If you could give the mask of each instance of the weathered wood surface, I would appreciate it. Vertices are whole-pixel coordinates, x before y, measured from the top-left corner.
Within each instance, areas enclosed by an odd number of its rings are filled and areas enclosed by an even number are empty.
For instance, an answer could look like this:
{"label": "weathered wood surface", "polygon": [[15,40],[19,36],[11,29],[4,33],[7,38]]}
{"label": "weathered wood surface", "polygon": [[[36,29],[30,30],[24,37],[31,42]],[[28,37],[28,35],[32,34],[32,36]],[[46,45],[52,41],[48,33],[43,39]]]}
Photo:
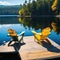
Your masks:
{"label": "weathered wood surface", "polygon": [[60,56],[60,45],[56,43],[50,39],[49,40],[51,41],[52,45],[47,44],[49,43],[44,42],[43,45],[44,46],[42,46],[36,42],[34,42],[34,37],[32,36],[26,36],[28,37],[24,37],[24,43],[14,43],[16,44],[12,43],[12,44],[13,45],[8,47],[6,42],[6,45],[0,46],[0,52],[9,52],[18,51],[22,60],[30,60],[37,59],[35,60],[40,59],[38,60],[42,59],[46,59],[58,57]]}
{"label": "weathered wood surface", "polygon": [[1,45],[0,48],[0,53],[6,53],[11,52],[15,52],[15,48],[14,50],[13,46],[9,46],[8,48],[8,43],[8,42],[4,44],[6,45]]}

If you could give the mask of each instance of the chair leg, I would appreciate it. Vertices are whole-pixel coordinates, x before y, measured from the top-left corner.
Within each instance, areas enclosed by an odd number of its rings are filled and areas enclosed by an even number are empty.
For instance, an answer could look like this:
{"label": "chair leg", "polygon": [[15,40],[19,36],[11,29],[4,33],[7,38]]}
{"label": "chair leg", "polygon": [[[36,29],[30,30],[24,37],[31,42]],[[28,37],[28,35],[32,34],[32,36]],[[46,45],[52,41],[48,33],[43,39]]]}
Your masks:
{"label": "chair leg", "polygon": [[13,40],[12,40],[8,43],[8,47],[10,45]]}
{"label": "chair leg", "polygon": [[23,41],[23,37],[22,35],[19,41],[20,42],[25,42]]}
{"label": "chair leg", "polygon": [[35,43],[36,41],[35,36],[34,38]]}
{"label": "chair leg", "polygon": [[24,42],[23,40],[23,36],[22,35],[21,41]]}
{"label": "chair leg", "polygon": [[42,45],[44,44],[40,41],[37,42],[41,45]]}
{"label": "chair leg", "polygon": [[34,36],[34,42],[38,42],[38,41]]}

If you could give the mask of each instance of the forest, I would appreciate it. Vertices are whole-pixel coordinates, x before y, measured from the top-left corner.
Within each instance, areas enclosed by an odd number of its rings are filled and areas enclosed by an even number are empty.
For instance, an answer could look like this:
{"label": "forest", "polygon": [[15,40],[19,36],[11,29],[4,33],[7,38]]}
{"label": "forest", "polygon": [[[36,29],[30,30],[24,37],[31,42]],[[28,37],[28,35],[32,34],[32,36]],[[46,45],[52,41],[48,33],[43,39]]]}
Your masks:
{"label": "forest", "polygon": [[22,16],[29,16],[27,15],[31,16],[35,16],[46,15],[59,15],[60,13],[60,0],[29,0],[29,2],[26,1],[28,0],[25,0],[25,3],[23,5],[21,10],[19,10],[19,14]]}
{"label": "forest", "polygon": [[22,5],[12,5],[10,6],[0,5],[0,15],[18,15],[19,13],[18,12],[22,7]]}

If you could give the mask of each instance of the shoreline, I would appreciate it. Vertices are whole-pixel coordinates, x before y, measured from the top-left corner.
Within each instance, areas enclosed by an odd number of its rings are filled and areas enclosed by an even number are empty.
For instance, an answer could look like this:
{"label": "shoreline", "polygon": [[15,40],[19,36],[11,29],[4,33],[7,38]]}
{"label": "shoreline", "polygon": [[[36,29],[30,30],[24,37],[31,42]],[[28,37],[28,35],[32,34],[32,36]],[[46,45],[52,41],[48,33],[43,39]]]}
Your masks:
{"label": "shoreline", "polygon": [[33,18],[38,17],[36,18],[40,17],[60,17],[60,15],[45,15],[33,16],[28,15],[24,16],[16,15],[0,15],[0,17],[18,17],[25,18],[30,17],[28,18],[33,17]]}

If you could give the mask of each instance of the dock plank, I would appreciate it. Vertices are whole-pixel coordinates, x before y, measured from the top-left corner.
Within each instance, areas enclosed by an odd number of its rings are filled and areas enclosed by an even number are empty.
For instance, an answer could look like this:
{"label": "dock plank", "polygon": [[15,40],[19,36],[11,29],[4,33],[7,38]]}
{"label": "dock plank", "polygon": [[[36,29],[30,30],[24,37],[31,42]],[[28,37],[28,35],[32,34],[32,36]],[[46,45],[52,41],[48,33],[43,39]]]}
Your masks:
{"label": "dock plank", "polygon": [[[17,49],[18,52],[18,51],[22,60],[35,60],[35,59],[39,59],[40,60],[40,59],[50,59],[50,58],[55,58],[60,56],[60,45],[55,42],[52,40],[48,38],[52,44],[52,45],[49,45],[48,43],[44,42],[43,46],[40,45],[40,44],[37,43],[37,42],[34,42],[34,37],[33,36],[26,36],[26,37],[24,37],[24,44],[20,43],[19,44],[16,44],[12,46],[8,46],[6,42],[6,45],[0,46],[0,52],[12,52],[15,51],[16,53],[15,48]],[[15,47],[14,47],[15,46]]]}
{"label": "dock plank", "polygon": [[26,44],[22,46],[20,50],[19,51],[21,55],[22,60],[29,60],[40,59],[38,60],[42,59],[46,59],[53,58],[60,56],[60,45],[55,42],[52,40],[48,38],[52,44],[50,47],[50,45],[45,43],[46,44],[42,46],[36,42],[34,42],[34,37],[32,36],[28,37],[24,37],[24,41]]}

